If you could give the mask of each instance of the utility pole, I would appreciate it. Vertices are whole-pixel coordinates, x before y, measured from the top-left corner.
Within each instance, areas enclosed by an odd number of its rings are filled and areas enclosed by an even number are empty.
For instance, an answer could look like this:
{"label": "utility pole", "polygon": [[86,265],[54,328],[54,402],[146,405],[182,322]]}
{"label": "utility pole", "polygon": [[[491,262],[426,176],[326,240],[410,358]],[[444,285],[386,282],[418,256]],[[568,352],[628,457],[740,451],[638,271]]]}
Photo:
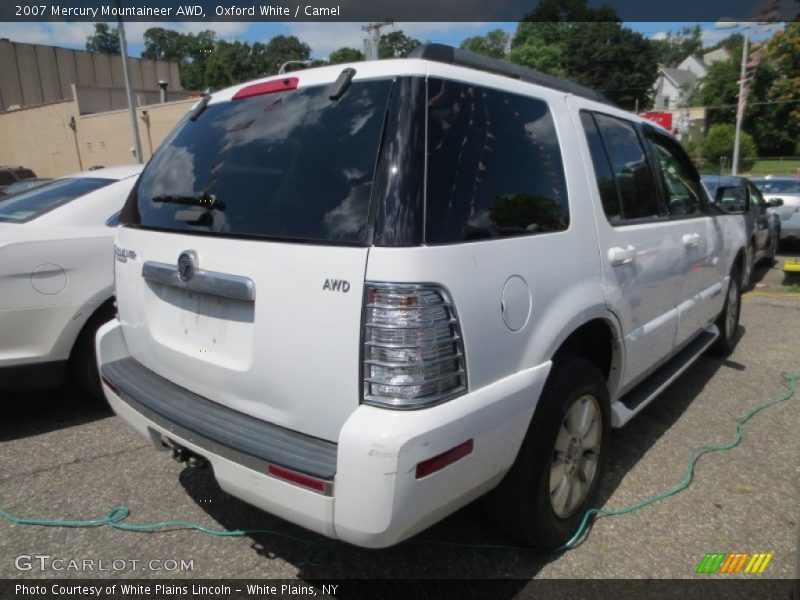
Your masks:
{"label": "utility pole", "polygon": [[735,128],[734,148],[733,152],[732,171],[732,175],[736,176],[738,174],[741,132],[746,104],[746,98],[747,92],[746,83],[748,55],[748,28],[745,24],[743,28],[743,51],[740,71],[739,90]]}
{"label": "utility pole", "polygon": [[132,130],[136,160],[138,164],[142,164],[143,160],[141,144],[131,83],[131,78],[127,63],[128,57],[124,25],[122,17],[121,0],[117,0],[117,5],[119,9],[118,24],[118,32],[124,77]]}
{"label": "utility pole", "polygon": [[365,60],[379,60],[379,44],[381,35],[380,32],[382,28],[393,25],[393,21],[381,21],[379,22],[371,23],[362,27],[362,30],[371,36],[364,39],[364,48]]}

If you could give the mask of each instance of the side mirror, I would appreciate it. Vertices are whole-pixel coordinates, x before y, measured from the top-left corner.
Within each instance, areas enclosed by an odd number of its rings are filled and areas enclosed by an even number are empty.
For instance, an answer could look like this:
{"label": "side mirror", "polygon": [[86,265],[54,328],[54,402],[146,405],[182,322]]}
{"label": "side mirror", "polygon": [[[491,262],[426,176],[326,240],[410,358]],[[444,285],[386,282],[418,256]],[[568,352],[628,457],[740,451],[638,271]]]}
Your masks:
{"label": "side mirror", "polygon": [[731,214],[742,214],[748,211],[750,206],[750,200],[747,188],[743,186],[721,186],[717,188],[715,196],[715,204],[726,213]]}
{"label": "side mirror", "polygon": [[779,207],[784,205],[784,202],[782,198],[772,198],[767,201],[768,208],[769,207]]}

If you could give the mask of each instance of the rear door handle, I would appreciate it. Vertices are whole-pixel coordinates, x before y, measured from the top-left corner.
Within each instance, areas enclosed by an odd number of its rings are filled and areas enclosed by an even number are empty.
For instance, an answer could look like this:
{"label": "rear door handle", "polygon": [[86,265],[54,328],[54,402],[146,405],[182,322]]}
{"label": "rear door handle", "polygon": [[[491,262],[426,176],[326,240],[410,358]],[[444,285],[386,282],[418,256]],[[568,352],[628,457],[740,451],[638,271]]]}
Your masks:
{"label": "rear door handle", "polygon": [[628,245],[625,247],[613,247],[608,250],[608,257],[609,261],[612,266],[618,266],[630,264],[635,260],[636,252],[635,246]]}
{"label": "rear door handle", "polygon": [[696,232],[692,234],[684,234],[682,237],[682,242],[685,247],[693,247],[698,246],[700,237]]}

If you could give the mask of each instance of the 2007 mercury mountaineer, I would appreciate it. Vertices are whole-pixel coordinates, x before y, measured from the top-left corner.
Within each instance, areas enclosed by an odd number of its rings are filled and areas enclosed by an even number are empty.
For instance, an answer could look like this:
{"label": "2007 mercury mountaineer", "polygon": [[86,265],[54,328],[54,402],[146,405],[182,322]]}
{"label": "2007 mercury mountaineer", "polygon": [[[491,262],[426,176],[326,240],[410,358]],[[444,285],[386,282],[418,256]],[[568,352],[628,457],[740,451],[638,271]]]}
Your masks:
{"label": "2007 mercury mountaineer", "polygon": [[400,542],[485,493],[498,525],[529,545],[553,549],[571,536],[594,497],[608,448],[610,428],[624,425],[707,348],[730,353],[738,324],[744,236],[742,217],[726,213],[706,193],[690,160],[668,132],[613,106],[594,91],[538,73],[436,44],[418,48],[411,58],[323,67],[247,83],[206,96],[183,119],[149,162],[121,214],[115,265],[118,317],[98,333],[97,350],[106,396],[117,413],[158,447],[170,446],[207,459],[224,491],[318,533],[365,547],[383,547]]}

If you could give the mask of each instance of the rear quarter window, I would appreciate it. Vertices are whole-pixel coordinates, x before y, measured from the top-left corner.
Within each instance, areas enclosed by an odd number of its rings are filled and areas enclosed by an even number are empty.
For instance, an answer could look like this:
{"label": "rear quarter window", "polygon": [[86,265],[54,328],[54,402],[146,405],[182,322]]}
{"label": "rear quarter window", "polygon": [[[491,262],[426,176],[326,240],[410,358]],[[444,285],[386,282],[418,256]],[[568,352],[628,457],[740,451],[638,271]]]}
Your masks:
{"label": "rear quarter window", "polygon": [[428,80],[428,120],[426,214],[426,243],[441,244],[561,231],[568,227],[569,217],[564,170],[554,123],[546,103],[542,100],[469,84],[434,78]]}

